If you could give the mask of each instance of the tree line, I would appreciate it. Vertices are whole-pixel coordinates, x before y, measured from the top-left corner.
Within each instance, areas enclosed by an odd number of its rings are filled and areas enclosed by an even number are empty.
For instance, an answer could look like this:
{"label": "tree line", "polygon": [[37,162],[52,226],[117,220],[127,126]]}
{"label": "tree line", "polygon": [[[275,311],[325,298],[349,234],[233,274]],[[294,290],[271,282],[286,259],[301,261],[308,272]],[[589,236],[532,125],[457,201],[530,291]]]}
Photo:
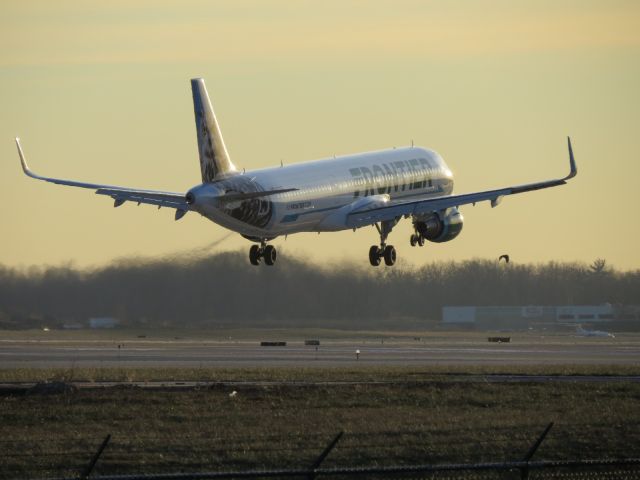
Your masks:
{"label": "tree line", "polygon": [[85,322],[92,317],[113,316],[126,325],[202,326],[297,326],[373,328],[417,325],[427,319],[440,320],[442,305],[493,305],[640,304],[640,270],[621,271],[608,267],[601,258],[591,264],[552,262],[541,264],[509,264],[483,259],[433,263],[420,267],[401,266],[375,269],[351,263],[320,266],[288,258],[272,268],[249,266],[243,253],[230,252],[181,260],[122,260],[100,268],[80,269],[69,266],[18,268],[0,267],[0,328],[21,328]]}

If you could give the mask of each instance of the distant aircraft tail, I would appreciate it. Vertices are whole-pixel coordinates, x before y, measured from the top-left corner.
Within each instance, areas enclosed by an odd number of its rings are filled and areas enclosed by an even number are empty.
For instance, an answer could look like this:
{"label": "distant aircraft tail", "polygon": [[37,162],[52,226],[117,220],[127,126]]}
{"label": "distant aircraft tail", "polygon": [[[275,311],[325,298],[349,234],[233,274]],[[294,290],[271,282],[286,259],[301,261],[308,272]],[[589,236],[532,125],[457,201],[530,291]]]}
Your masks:
{"label": "distant aircraft tail", "polygon": [[201,77],[191,80],[198,145],[199,156],[203,183],[211,182],[222,175],[229,172],[235,172],[236,169],[232,162],[226,149],[220,129],[211,104],[204,81]]}

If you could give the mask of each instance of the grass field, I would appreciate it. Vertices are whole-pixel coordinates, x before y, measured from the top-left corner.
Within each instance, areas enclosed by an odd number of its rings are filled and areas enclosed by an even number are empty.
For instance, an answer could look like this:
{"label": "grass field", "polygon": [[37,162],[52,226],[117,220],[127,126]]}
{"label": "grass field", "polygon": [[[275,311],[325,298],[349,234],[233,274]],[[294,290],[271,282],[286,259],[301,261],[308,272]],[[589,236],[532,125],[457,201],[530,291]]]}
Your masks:
{"label": "grass field", "polygon": [[640,365],[480,365],[476,366],[462,365],[431,365],[427,367],[374,367],[368,366],[313,368],[315,367],[211,368],[129,367],[65,368],[30,368],[0,369],[0,383],[27,382],[50,382],[54,381],[73,382],[142,382],[167,381],[216,382],[260,381],[317,382],[327,381],[352,382],[385,381],[414,382],[455,380],[466,375],[504,374],[551,375],[573,375],[578,376],[597,375],[620,376],[640,375]]}
{"label": "grass field", "polygon": [[[395,380],[392,384],[233,386],[237,394],[230,397],[231,387],[220,386],[184,391],[145,390],[125,387],[101,390],[84,390],[58,395],[5,395],[0,398],[0,478],[24,478],[77,475],[107,434],[114,436],[96,467],[99,474],[304,467],[310,465],[325,446],[340,430],[346,433],[323,466],[372,465],[480,461],[498,461],[521,458],[549,421],[556,423],[535,457],[541,459],[616,457],[640,457],[640,384],[631,382],[589,383],[525,383],[497,384],[459,381],[448,369],[434,368],[426,369],[405,368],[303,369],[135,369],[42,370],[0,371],[3,380],[80,379],[156,380],[161,379],[224,380]],[[633,374],[633,367],[534,367],[513,369],[503,368],[516,373]],[[452,373],[495,373],[496,369],[459,369]]]}
{"label": "grass field", "polygon": [[[533,342],[550,342],[556,341],[566,342],[568,338],[574,341],[585,340],[573,335],[575,327],[559,327],[555,330],[533,331],[501,332],[462,330],[348,330],[321,328],[213,328],[206,329],[166,328],[143,329],[139,328],[57,330],[44,331],[40,329],[24,330],[0,330],[0,341],[30,341],[79,342],[176,341],[218,342],[241,341],[278,340],[301,341],[307,339],[318,339],[336,341],[408,341],[430,343],[453,342],[486,341],[487,335],[512,336],[522,341]],[[631,342],[640,341],[640,332],[615,332],[620,335],[616,341]]]}
{"label": "grass field", "polygon": [[285,338],[291,340],[303,340],[307,338],[340,339],[351,339],[358,338],[369,339],[392,338],[412,338],[418,336],[437,338],[445,336],[468,336],[470,332],[448,332],[392,330],[348,330],[317,328],[270,328],[266,325],[265,328],[155,328],[133,328],[58,330],[54,329],[46,331],[41,329],[21,330],[0,330],[0,340],[63,341],[115,341],[138,340],[159,341],[166,340],[205,341],[254,340],[258,339],[269,340]]}

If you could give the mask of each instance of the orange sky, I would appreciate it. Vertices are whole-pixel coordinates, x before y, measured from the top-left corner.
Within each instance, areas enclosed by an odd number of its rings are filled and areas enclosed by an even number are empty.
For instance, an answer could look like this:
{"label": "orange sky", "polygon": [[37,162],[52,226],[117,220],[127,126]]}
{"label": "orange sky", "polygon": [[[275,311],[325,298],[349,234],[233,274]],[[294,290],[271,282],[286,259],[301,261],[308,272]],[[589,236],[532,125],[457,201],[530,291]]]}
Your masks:
{"label": "orange sky", "polygon": [[[138,255],[163,256],[202,247],[225,235],[226,231],[192,213],[175,223],[171,211],[128,205],[113,210],[111,201],[86,191],[36,182],[22,176],[12,137],[19,135],[32,168],[40,174],[135,187],[185,191],[199,181],[199,171],[189,81],[195,75],[205,77],[234,164],[247,169],[407,144],[412,141],[440,152],[455,173],[457,193],[563,176],[567,171],[566,135],[572,135],[580,175],[566,187],[507,198],[496,210],[485,204],[464,208],[465,228],[454,242],[409,248],[410,221],[403,222],[389,237],[404,264],[420,264],[433,260],[496,256],[507,252],[517,262],[572,260],[589,262],[601,256],[620,269],[640,268],[637,213],[640,166],[640,5],[636,2],[543,1],[531,2],[328,1],[321,4],[298,2],[109,2],[103,4],[68,2],[3,2],[0,6],[0,139],[0,189],[3,224],[0,263],[11,266],[71,262],[80,266],[105,264],[115,258]],[[367,263],[367,248],[378,240],[374,229],[364,228],[355,233],[303,234],[276,240],[282,262],[289,254],[329,264],[347,258]],[[217,249],[248,249],[250,243],[233,235]]]}

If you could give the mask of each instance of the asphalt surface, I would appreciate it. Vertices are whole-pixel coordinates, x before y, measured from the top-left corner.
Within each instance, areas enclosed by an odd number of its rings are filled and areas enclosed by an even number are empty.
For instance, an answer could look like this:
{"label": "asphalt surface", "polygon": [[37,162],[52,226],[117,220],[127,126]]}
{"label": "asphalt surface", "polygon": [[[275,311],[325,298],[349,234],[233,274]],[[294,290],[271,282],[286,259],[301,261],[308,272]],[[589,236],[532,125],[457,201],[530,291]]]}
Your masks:
{"label": "asphalt surface", "polygon": [[134,341],[130,342],[94,341],[26,341],[0,340],[0,368],[85,367],[199,367],[314,366],[397,365],[545,365],[574,365],[578,364],[603,365],[640,365],[640,342],[606,338],[574,339],[568,337],[564,341],[525,340],[521,342],[515,339],[510,343],[490,343],[485,339],[431,343],[427,341],[401,342],[344,340],[332,342],[323,342],[319,347],[307,346],[301,341],[290,342],[284,347],[260,347],[260,341],[223,342],[171,341]]}

